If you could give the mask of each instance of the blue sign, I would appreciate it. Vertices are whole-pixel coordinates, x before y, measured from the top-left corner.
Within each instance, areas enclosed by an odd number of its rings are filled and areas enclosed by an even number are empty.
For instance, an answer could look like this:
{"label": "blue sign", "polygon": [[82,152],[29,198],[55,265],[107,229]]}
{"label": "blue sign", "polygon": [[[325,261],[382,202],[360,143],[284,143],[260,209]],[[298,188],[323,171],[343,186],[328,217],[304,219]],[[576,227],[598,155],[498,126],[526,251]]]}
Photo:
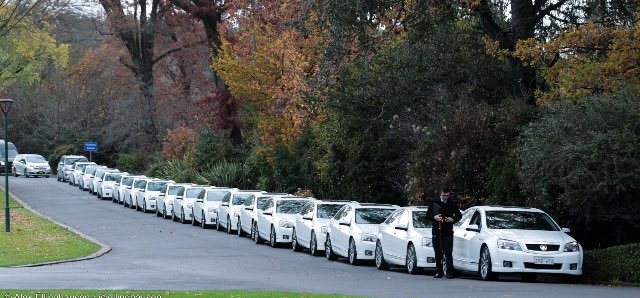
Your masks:
{"label": "blue sign", "polygon": [[96,152],[98,149],[98,143],[96,142],[84,142],[84,151],[92,152]]}

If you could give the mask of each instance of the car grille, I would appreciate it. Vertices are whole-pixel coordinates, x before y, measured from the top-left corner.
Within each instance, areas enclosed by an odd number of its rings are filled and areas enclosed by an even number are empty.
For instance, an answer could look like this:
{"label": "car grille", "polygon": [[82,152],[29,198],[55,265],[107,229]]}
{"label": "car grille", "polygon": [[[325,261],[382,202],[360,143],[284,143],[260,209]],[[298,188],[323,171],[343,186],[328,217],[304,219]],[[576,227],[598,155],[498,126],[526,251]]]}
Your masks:
{"label": "car grille", "polygon": [[562,264],[561,263],[551,264],[537,264],[529,262],[524,262],[524,265],[526,269],[540,269],[555,270],[559,270],[562,268]]}
{"label": "car grille", "polygon": [[527,249],[533,251],[558,251],[560,247],[560,245],[552,244],[526,244]]}

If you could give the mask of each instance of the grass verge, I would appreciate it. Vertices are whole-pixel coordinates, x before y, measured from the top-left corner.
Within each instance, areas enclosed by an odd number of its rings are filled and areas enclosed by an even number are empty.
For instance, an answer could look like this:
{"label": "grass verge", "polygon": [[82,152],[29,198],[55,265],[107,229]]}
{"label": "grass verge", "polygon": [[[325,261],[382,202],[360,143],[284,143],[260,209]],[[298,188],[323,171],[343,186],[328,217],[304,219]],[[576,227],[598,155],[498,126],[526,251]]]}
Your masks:
{"label": "grass verge", "polygon": [[87,240],[47,219],[41,217],[33,213],[14,200],[10,199],[11,229],[9,233],[5,232],[5,202],[4,189],[0,188],[0,200],[2,207],[0,214],[0,266],[4,267],[48,262],[72,259],[86,256],[96,252],[100,249],[100,245]]}
{"label": "grass verge", "polygon": [[349,296],[333,294],[319,294],[292,292],[253,291],[237,291],[239,290],[223,291],[210,290],[202,291],[135,291],[89,290],[0,290],[0,297],[15,297],[34,298],[57,297],[92,298],[165,298],[169,297],[173,298],[192,297],[204,298],[215,297],[254,298],[255,297],[281,297],[285,298],[290,297],[307,297],[311,298],[322,297],[356,297],[354,296]]}

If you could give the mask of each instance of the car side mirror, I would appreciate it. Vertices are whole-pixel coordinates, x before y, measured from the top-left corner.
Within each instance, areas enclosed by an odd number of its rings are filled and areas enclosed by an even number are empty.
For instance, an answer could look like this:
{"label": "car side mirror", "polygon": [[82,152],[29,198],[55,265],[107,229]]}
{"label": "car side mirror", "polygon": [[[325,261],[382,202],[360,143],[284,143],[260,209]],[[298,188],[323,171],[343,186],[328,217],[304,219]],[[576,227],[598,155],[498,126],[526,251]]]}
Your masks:
{"label": "car side mirror", "polygon": [[244,210],[248,210],[253,211],[254,209],[254,208],[249,206],[244,208],[246,209]]}
{"label": "car side mirror", "polygon": [[131,186],[127,186],[127,189],[132,189],[132,187]]}
{"label": "car side mirror", "polygon": [[561,228],[562,232],[566,233],[570,233],[571,231],[571,229],[567,228],[562,228],[562,230]]}
{"label": "car side mirror", "polygon": [[272,212],[270,211],[268,212],[263,212],[263,215],[266,215],[271,216],[272,214]]}
{"label": "car side mirror", "polygon": [[139,192],[145,192],[145,190],[144,189],[140,189]]}
{"label": "car side mirror", "polygon": [[312,216],[307,216],[309,217],[304,217],[301,219],[306,220],[312,220]]}
{"label": "car side mirror", "polygon": [[399,224],[397,225],[396,225],[395,229],[400,230],[402,230],[407,231],[408,229],[408,225],[406,224]]}
{"label": "car side mirror", "polygon": [[350,221],[347,221],[343,220],[339,222],[339,225],[349,226],[351,225]]}
{"label": "car side mirror", "polygon": [[202,199],[196,199],[196,202],[198,203],[202,203],[205,201]]}
{"label": "car side mirror", "polygon": [[229,203],[228,202],[224,202],[220,205],[225,206],[229,206]]}
{"label": "car side mirror", "polygon": [[466,229],[467,231],[480,232],[479,226],[475,224],[470,224],[472,225],[468,225]]}
{"label": "car side mirror", "polygon": [[163,193],[161,193],[157,196],[161,196],[163,197],[166,195]]}
{"label": "car side mirror", "polygon": [[176,198],[174,199],[181,200],[183,199],[183,196],[176,196]]}
{"label": "car side mirror", "polygon": [[26,161],[24,160],[20,160],[20,163],[26,164]]}

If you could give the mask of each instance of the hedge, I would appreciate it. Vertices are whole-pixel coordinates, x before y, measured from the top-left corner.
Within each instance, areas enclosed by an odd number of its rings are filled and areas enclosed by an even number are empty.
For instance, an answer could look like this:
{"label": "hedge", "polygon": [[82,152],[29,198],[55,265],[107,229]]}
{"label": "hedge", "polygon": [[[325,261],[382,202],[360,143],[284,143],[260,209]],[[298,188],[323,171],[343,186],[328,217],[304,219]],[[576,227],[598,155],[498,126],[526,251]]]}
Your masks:
{"label": "hedge", "polygon": [[640,243],[630,244],[601,249],[585,251],[584,255],[583,274],[583,279],[588,281],[609,282],[620,283],[618,282],[640,283]]}

